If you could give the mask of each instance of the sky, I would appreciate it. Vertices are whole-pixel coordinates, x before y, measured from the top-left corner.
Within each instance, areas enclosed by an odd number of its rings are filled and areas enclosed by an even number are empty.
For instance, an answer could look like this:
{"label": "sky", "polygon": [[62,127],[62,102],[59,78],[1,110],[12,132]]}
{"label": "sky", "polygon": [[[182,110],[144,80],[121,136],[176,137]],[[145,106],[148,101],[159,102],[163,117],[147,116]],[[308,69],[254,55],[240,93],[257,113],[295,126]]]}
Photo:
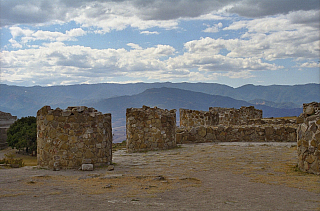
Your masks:
{"label": "sky", "polygon": [[320,83],[320,0],[173,0],[57,0],[1,0],[1,45],[0,60],[1,74],[0,83],[21,86],[44,86],[107,83],[167,82],[216,83],[237,87],[247,84],[264,85],[288,85],[312,83]]}

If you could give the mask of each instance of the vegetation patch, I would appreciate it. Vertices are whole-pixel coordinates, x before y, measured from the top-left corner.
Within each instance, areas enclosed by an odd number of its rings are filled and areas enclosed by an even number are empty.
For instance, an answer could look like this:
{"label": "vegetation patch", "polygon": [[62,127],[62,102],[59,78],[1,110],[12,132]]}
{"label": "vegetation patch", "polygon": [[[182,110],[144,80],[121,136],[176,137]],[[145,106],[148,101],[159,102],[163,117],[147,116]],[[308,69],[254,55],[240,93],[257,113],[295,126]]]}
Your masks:
{"label": "vegetation patch", "polygon": [[4,154],[5,158],[1,159],[0,160],[0,164],[6,164],[6,165],[14,168],[23,167],[25,165],[23,161],[23,159],[16,159],[14,154]]}
{"label": "vegetation patch", "polygon": [[112,143],[112,151],[114,152],[118,150],[121,150],[126,149],[126,140],[125,140],[120,143]]}
{"label": "vegetation patch", "polygon": [[10,127],[7,132],[7,141],[9,146],[13,148],[15,148],[19,150],[25,150],[27,154],[28,153],[31,153],[36,152],[37,148],[37,130],[36,117],[28,116],[30,117],[23,117],[14,122]]}

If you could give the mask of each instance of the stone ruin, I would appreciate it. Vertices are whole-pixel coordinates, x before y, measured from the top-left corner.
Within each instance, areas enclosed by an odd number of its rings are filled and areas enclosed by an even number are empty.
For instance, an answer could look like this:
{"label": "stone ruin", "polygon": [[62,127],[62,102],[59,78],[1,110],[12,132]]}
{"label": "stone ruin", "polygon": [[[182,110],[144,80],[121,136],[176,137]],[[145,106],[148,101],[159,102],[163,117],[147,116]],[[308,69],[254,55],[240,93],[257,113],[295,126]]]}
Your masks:
{"label": "stone ruin", "polygon": [[49,107],[51,106],[43,106],[37,113],[37,158],[38,166],[55,170],[64,169],[78,169],[82,166],[82,169],[90,170],[97,166],[109,165],[112,161],[112,139],[111,114],[103,114],[92,108],[88,108],[84,106],[74,107],[69,107],[64,110],[58,108],[54,110]]}
{"label": "stone ruin", "polygon": [[312,102],[313,103],[303,104],[303,113],[297,118],[300,124],[297,130],[297,140],[298,162],[298,166],[300,170],[305,172],[312,173],[320,175],[320,103]]}
{"label": "stone ruin", "polygon": [[202,126],[209,126],[218,125],[219,121],[219,116],[218,112],[212,111],[200,111],[196,110],[184,109],[180,108],[179,110],[180,116],[180,127],[193,128],[191,127]]}
{"label": "stone ruin", "polygon": [[176,110],[164,110],[156,107],[152,108],[145,106],[141,108],[128,108],[126,111],[126,123],[127,145],[127,152],[134,152],[151,150],[166,149],[172,148],[176,147],[175,131],[176,127]]}
{"label": "stone ruin", "polygon": [[231,125],[243,125],[247,124],[249,120],[258,119],[262,119],[262,110],[256,109],[252,106],[247,107],[243,106],[239,109],[231,108],[211,107],[209,108],[209,112],[215,112],[219,114],[219,124],[228,126]]}
{"label": "stone ruin", "polygon": [[13,116],[9,113],[1,112],[0,110],[0,150],[3,149],[4,149],[8,146],[7,141],[7,130],[9,129],[10,125],[14,123],[17,119],[17,116]]}
{"label": "stone ruin", "polygon": [[279,119],[262,119],[262,110],[256,109],[252,106],[248,107],[241,107],[241,109],[212,107],[207,111],[201,111],[185,109],[180,109],[180,127],[176,127],[175,123],[175,110],[169,111],[156,108],[150,108],[144,105],[142,109],[134,108],[127,109],[127,120],[126,124],[127,134],[127,150],[131,152],[161,149],[167,149],[173,147],[177,144],[188,143],[219,142],[296,142],[296,131],[297,125],[295,120]]}
{"label": "stone ruin", "polygon": [[[173,148],[178,143],[217,142],[237,142],[241,141],[254,142],[272,141],[277,142],[297,141],[299,161],[298,166],[303,171],[320,174],[320,103],[313,102],[308,104],[303,104],[303,113],[297,118],[297,122],[289,119],[262,119],[262,111],[254,108],[253,106],[234,109],[212,107],[207,111],[200,111],[184,109],[180,109],[180,127],[176,127],[176,110],[164,110],[156,107],[152,108],[145,106],[141,108],[127,108],[126,115],[127,151],[132,152]],[[109,165],[112,161],[112,139],[111,114],[103,114],[92,108],[82,107],[69,107],[65,110],[58,109],[52,110],[49,106],[45,106],[37,112],[37,127],[38,145],[37,154],[39,167],[56,169],[65,168],[78,168],[84,165]],[[299,127],[296,123],[300,123]]]}
{"label": "stone ruin", "polygon": [[[176,131],[176,138],[177,144],[186,143],[220,142],[242,142],[240,141],[249,142],[296,142],[296,131],[297,125],[294,120],[276,119],[262,119],[262,110],[256,109],[252,106],[249,107],[242,107],[239,109],[230,108],[210,107],[209,112],[192,110],[180,109],[180,126]],[[210,115],[218,115],[211,124],[196,124],[192,127],[188,125],[184,122],[197,122],[200,116]],[[189,115],[185,115],[186,112]]]}

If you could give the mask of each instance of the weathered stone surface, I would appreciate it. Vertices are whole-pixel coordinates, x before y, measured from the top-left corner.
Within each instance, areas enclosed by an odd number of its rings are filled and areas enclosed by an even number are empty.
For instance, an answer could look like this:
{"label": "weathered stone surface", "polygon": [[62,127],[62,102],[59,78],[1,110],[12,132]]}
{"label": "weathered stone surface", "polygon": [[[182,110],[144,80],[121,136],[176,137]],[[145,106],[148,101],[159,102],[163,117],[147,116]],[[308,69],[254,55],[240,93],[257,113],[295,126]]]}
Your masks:
{"label": "weathered stone surface", "polygon": [[313,106],[312,105],[308,105],[306,108],[304,113],[308,115],[312,115],[314,112],[315,111]]}
{"label": "weathered stone surface", "polygon": [[82,162],[82,164],[92,164],[92,159],[83,159]]}
{"label": "weathered stone surface", "polygon": [[[231,141],[243,141],[262,142],[267,141],[288,142],[292,142],[296,141],[296,131],[297,125],[295,120],[289,119],[262,119],[262,110],[255,109],[252,105],[249,107],[242,107],[239,109],[230,108],[210,107],[208,112],[198,111],[194,110],[180,109],[180,127],[177,128],[176,139],[177,137],[177,143],[204,142],[210,142],[214,141],[218,142]],[[214,121],[203,121],[203,117],[211,116]]]}
{"label": "weathered stone surface", "polygon": [[[45,106],[37,112],[37,158],[38,166],[52,169],[56,169],[55,162],[59,162],[59,168],[63,169],[68,168],[73,168],[78,169],[83,164],[89,164],[97,166],[108,165],[112,162],[112,139],[111,114],[103,114],[92,108],[88,108],[84,106],[76,107],[69,107],[64,110],[58,108],[53,111],[49,106]],[[102,140],[106,141],[102,144]]]}
{"label": "weathered stone surface", "polygon": [[82,164],[81,170],[86,171],[93,171],[94,166],[92,165],[94,164]]}
{"label": "weathered stone surface", "polygon": [[209,108],[209,112],[213,112],[218,113],[219,117],[219,124],[224,125],[239,125],[248,124],[249,120],[258,119],[262,119],[262,110],[256,109],[252,106],[247,107],[243,106],[239,109],[231,108],[211,107]]}
{"label": "weathered stone surface", "polygon": [[114,165],[110,165],[107,167],[107,171],[113,171],[114,169]]}
{"label": "weathered stone surface", "polygon": [[[193,128],[179,128],[179,133],[177,133],[177,143],[188,143],[193,142],[193,143],[216,142],[225,142],[223,141],[241,142],[295,142],[297,137],[296,132],[296,125],[285,125],[281,127],[275,127],[271,125],[266,126],[260,125],[253,125],[239,126],[241,125],[225,126],[220,125],[218,126],[204,126]],[[210,131],[210,133],[207,132]]]}
{"label": "weathered stone surface", "polygon": [[320,175],[320,169],[319,171],[320,165],[320,103],[313,102],[308,104],[303,104],[303,113],[299,117],[303,118],[303,123],[298,126],[297,133],[297,142],[298,160],[298,164],[299,168],[303,171]]}
{"label": "weathered stone surface", "polygon": [[17,116],[13,116],[9,113],[1,112],[0,110],[0,150],[6,148],[7,146],[7,131],[11,124],[12,124],[17,120]]}
{"label": "weathered stone surface", "polygon": [[198,135],[202,137],[205,137],[207,133],[206,132],[206,128],[204,126],[200,126],[202,127],[199,127],[198,131]]}
{"label": "weathered stone surface", "polygon": [[185,109],[180,108],[179,110],[180,116],[180,127],[190,127],[188,128],[199,126],[211,126],[218,125],[219,123],[219,116],[217,112],[213,111],[201,111]]}
{"label": "weathered stone surface", "polygon": [[126,121],[127,143],[127,149],[129,152],[133,152],[150,150],[165,149],[172,148],[176,146],[176,110],[170,110],[170,111],[157,108],[158,107],[152,108],[145,106],[141,108],[128,108],[126,112]]}

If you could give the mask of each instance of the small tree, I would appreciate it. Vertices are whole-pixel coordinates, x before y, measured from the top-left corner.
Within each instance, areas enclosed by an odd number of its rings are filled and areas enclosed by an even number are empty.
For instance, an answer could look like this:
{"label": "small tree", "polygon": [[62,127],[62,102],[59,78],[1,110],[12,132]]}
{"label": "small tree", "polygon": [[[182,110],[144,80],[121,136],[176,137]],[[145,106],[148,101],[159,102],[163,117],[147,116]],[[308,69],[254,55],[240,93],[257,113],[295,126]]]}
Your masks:
{"label": "small tree", "polygon": [[36,144],[37,137],[37,133],[36,118],[32,116],[27,116],[29,117],[23,117],[14,122],[10,127],[7,132],[7,139],[8,145],[19,150],[24,149],[26,150],[26,152],[32,151],[36,151],[37,147],[37,142]]}

